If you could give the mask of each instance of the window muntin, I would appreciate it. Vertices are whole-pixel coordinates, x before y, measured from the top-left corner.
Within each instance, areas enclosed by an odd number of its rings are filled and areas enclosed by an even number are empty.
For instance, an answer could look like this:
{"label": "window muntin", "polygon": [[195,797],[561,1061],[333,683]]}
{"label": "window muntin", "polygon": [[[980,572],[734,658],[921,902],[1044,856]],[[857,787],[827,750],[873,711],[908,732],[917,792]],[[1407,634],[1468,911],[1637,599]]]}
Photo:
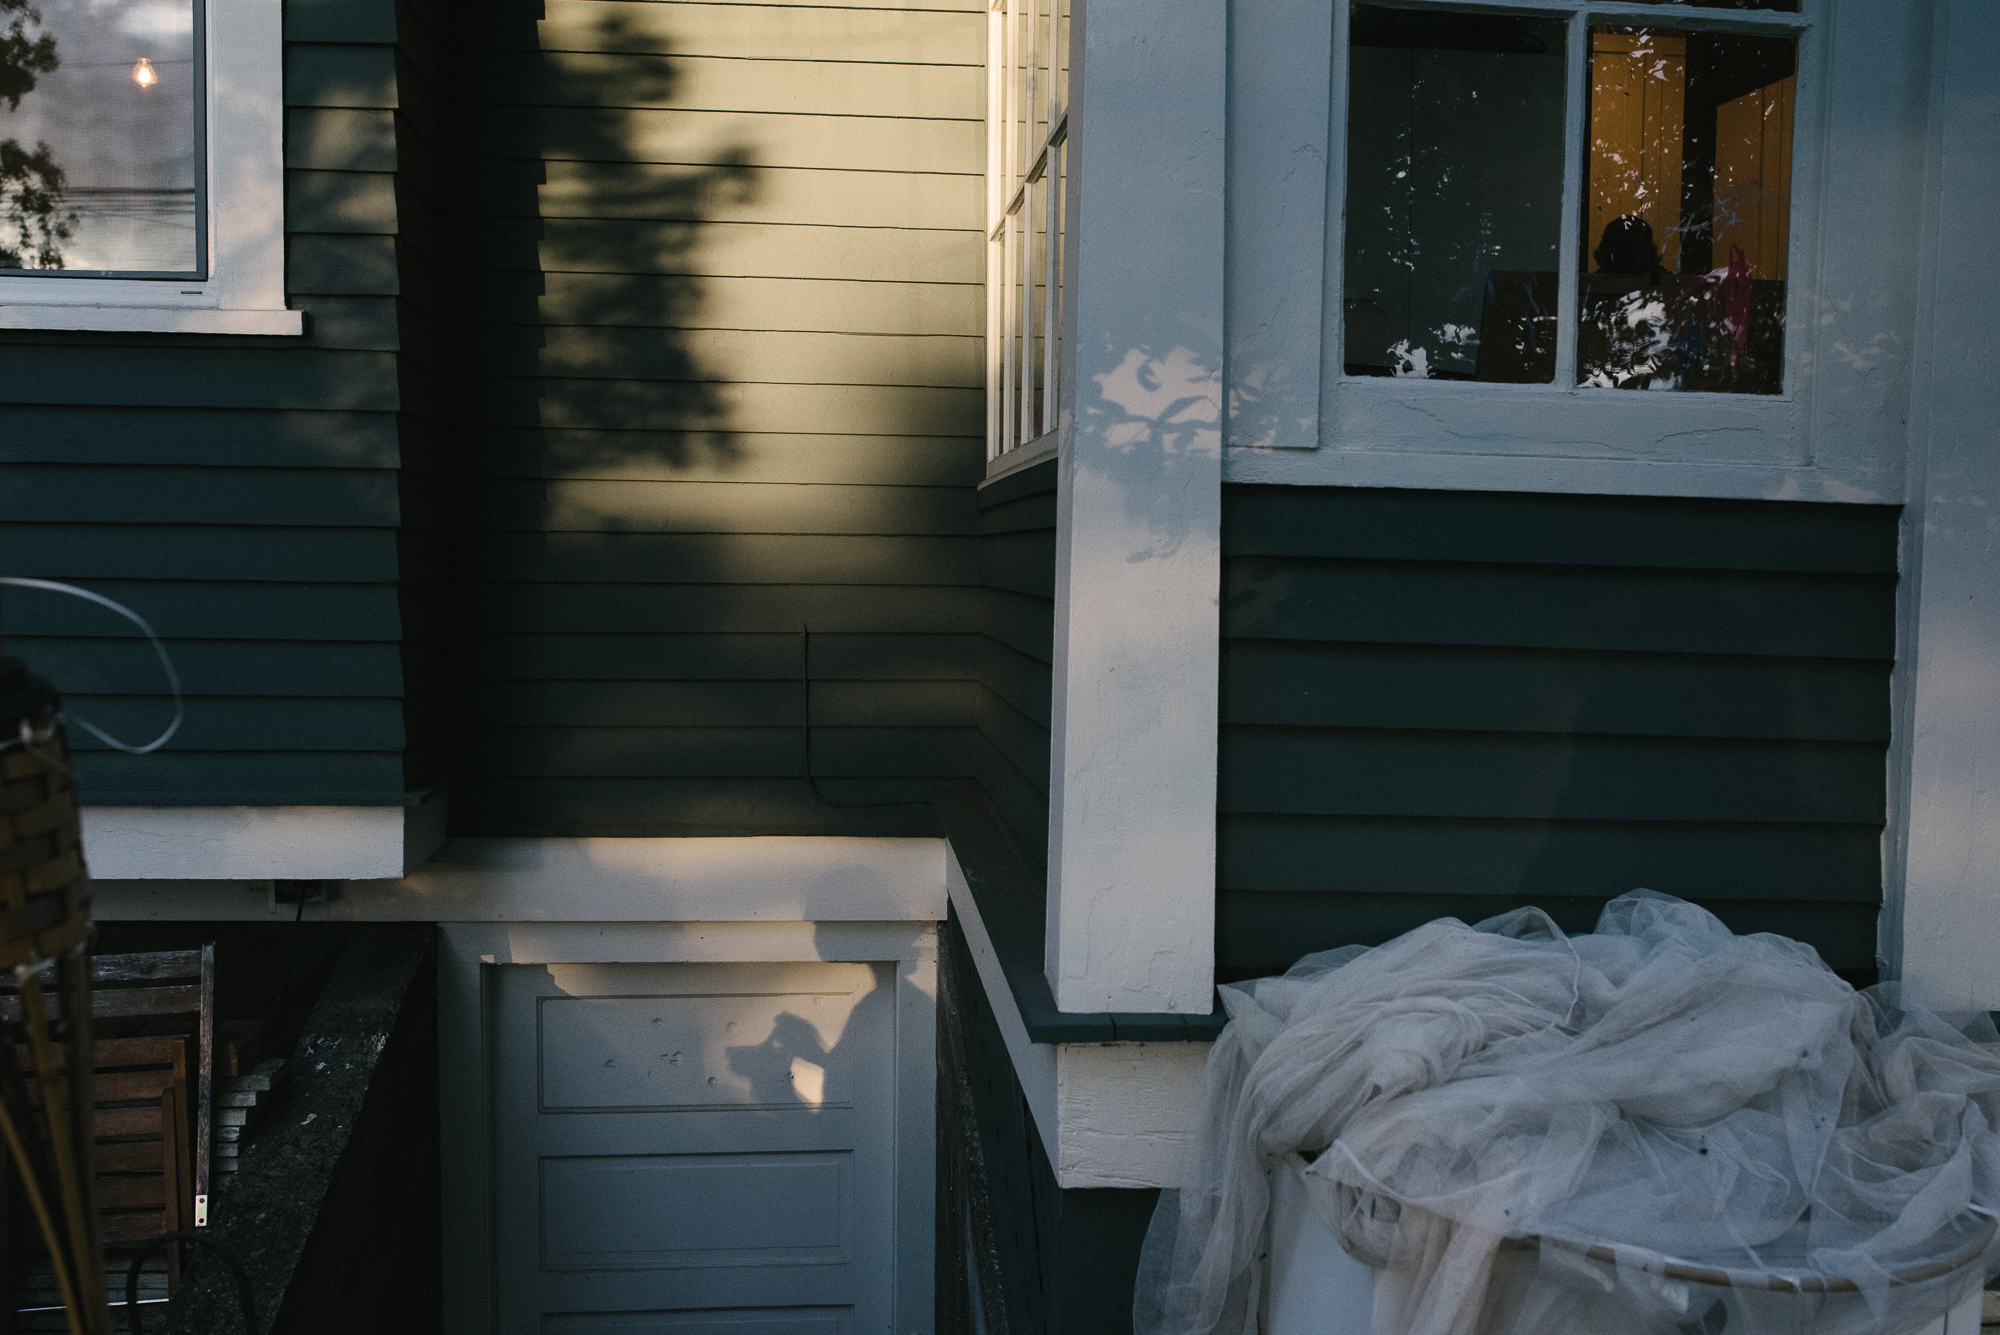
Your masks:
{"label": "window muntin", "polygon": [[41,0],[15,10],[8,31],[18,30],[25,57],[0,73],[0,215],[0,272],[44,278],[205,278],[207,267],[204,23],[202,0]]}
{"label": "window muntin", "polygon": [[991,460],[1047,434],[1056,425],[1059,403],[1064,250],[1070,0],[995,0],[989,13],[988,334],[988,455]]}
{"label": "window muntin", "polygon": [[[1358,395],[1369,378],[1509,381],[1592,395],[1600,387],[1702,390],[1777,397],[1784,391],[1785,254],[1790,226],[1791,144],[1799,39],[1808,31],[1797,0],[1640,0],[1648,10],[1680,10],[1685,31],[1616,26],[1602,10],[1580,3],[1486,3],[1474,8],[1428,0],[1348,0],[1344,52],[1348,140],[1344,154],[1344,255],[1338,375],[1354,390],[1335,389],[1336,420],[1367,411]],[[1413,228],[1412,275],[1429,270],[1466,309],[1443,316],[1435,298],[1412,324],[1410,345],[1386,357],[1404,335],[1367,305],[1374,295],[1352,270],[1373,225],[1355,206],[1369,202],[1366,175],[1384,165],[1361,140],[1372,115],[1369,65],[1380,47],[1385,16],[1418,49],[1506,51],[1508,23],[1541,22],[1566,30],[1566,170],[1562,178],[1563,260],[1554,268],[1503,270],[1488,257],[1487,218],[1505,212],[1515,192],[1484,164],[1435,155],[1430,180],[1415,175],[1423,159],[1422,103],[1405,80],[1400,101],[1419,110],[1409,118],[1411,197],[1432,197],[1437,221],[1429,237]],[[1672,220],[1675,262],[1693,262],[1705,247],[1678,244],[1694,220],[1730,245],[1756,236],[1762,260],[1747,259],[1731,277],[1726,249],[1717,269],[1691,273],[1679,284],[1661,281],[1635,305],[1595,258],[1607,219],[1587,239],[1591,169],[1602,183],[1620,173],[1609,169],[1631,144],[1593,155],[1591,74],[1619,53],[1593,51],[1593,41],[1622,32],[1695,40],[1709,68],[1758,50],[1784,77],[1755,85],[1757,108],[1736,118],[1753,128],[1759,148],[1734,170],[1721,163],[1724,197],[1759,202],[1747,223],[1726,208],[1713,229],[1703,219]],[[1711,200],[1718,166],[1713,145],[1705,161],[1690,153],[1677,181],[1655,166],[1661,208],[1667,194],[1708,181]],[[1538,143],[1544,121],[1516,105],[1514,132],[1448,127],[1464,143],[1487,139]],[[1435,79],[1430,101],[1449,103],[1453,93]],[[1674,370],[1673,356],[1688,362],[1688,374]]]}

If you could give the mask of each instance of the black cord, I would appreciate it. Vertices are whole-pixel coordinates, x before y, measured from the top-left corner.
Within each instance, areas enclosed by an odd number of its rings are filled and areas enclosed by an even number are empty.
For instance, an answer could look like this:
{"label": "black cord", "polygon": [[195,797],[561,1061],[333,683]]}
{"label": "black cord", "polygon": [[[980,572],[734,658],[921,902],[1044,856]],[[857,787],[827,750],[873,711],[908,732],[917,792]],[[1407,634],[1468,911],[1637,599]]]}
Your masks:
{"label": "black cord", "polygon": [[815,798],[824,805],[839,809],[873,809],[932,805],[928,799],[913,799],[873,802],[846,802],[830,799],[819,789],[812,765],[812,746],[810,649],[811,633],[808,625],[802,624],[802,719],[805,771],[809,786]]}
{"label": "black cord", "polygon": [[144,1335],[144,1326],[138,1303],[139,1276],[144,1262],[155,1253],[176,1242],[187,1242],[207,1248],[221,1257],[234,1277],[247,1335],[258,1335],[260,1326],[252,1290],[239,1259],[228,1248],[198,1230],[177,1230],[137,1245],[137,1251],[128,1268],[126,1284],[128,1323],[131,1335]]}
{"label": "black cord", "polygon": [[294,976],[306,897],[302,891],[297,903],[293,930],[286,934],[288,938],[285,969],[281,987],[281,1003],[275,1022],[280,1033],[288,1032],[289,1012],[292,1001]]}

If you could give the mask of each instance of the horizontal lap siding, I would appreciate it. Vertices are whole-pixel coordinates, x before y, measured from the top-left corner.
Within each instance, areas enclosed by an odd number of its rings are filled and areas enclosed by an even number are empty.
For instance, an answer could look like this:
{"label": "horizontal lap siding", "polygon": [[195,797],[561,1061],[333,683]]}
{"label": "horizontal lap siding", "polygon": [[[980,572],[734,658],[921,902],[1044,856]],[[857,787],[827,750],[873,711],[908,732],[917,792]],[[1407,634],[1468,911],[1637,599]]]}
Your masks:
{"label": "horizontal lap siding", "polygon": [[970,494],[982,457],[983,17],[975,5],[885,7],[511,0],[460,9],[471,75],[453,93],[460,175],[451,284],[455,422],[424,510],[438,522],[405,540],[412,560],[438,572],[425,614],[444,630],[433,671],[453,684],[453,827],[464,835],[930,833],[929,788],[976,770],[978,537]]}
{"label": "horizontal lap siding", "polygon": [[1873,969],[1894,631],[1896,511],[1887,507],[1310,488],[1225,487],[1218,955],[1224,977],[1278,971],[1309,950],[1384,940],[1439,915],[1473,921],[1529,902],[1549,909],[1568,930],[1589,930],[1605,898],[1642,885],[1705,903],[1739,931],[1777,931],[1813,943],[1834,967],[1864,975]]}
{"label": "horizontal lap siding", "polygon": [[[86,803],[397,803],[409,788],[397,529],[404,518],[397,477],[418,405],[433,397],[409,345],[413,293],[436,288],[413,269],[437,241],[434,171],[411,169],[428,151],[410,128],[426,97],[410,58],[412,13],[383,0],[349,0],[341,5],[287,6],[285,142],[288,304],[308,312],[305,338],[10,332],[0,335],[0,455],[10,484],[0,492],[0,570],[75,582],[133,607],[159,629],[187,689],[187,722],[166,749],[145,758],[115,754],[73,729]],[[150,739],[171,715],[158,662],[126,623],[86,603],[9,590],[0,619],[8,650],[53,677],[76,712],[126,740]]]}
{"label": "horizontal lap siding", "polygon": [[1052,644],[1055,584],[1056,465],[1051,461],[989,483],[980,493],[982,603],[977,654],[978,761],[976,776],[1031,862],[1045,862],[1049,814]]}

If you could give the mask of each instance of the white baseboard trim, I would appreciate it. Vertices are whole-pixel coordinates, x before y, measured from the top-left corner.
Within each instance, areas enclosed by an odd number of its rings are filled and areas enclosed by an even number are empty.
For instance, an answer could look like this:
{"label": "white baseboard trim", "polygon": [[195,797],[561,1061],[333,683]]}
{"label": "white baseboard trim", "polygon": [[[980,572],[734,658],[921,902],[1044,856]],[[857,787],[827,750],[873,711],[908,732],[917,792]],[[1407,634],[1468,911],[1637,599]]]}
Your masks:
{"label": "white baseboard trim", "polygon": [[303,335],[303,313],[295,310],[229,309],[115,306],[0,304],[0,328],[51,331],[89,331],[296,336]]}
{"label": "white baseboard trim", "polygon": [[[286,873],[283,877],[341,879],[333,900],[308,904],[304,916],[323,921],[694,923],[717,922],[935,922],[945,915],[944,840],[933,838],[746,837],[723,838],[453,839],[408,876],[340,877],[332,873]],[[174,880],[121,878],[101,865],[88,825],[85,850],[95,877],[96,916],[109,920],[260,920],[293,916],[294,907],[273,904],[262,883],[184,876]]]}
{"label": "white baseboard trim", "polygon": [[105,880],[205,880],[240,881],[398,878],[429,858],[444,843],[446,800],[441,792],[414,806],[231,806],[201,807],[83,806],[81,813],[85,856],[93,877]]}

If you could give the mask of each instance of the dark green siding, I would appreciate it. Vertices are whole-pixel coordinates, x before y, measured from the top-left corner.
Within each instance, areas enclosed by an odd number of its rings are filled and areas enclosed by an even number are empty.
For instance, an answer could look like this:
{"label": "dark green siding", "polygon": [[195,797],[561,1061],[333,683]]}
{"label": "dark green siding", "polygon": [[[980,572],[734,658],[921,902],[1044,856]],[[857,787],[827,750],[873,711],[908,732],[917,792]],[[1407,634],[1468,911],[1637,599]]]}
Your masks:
{"label": "dark green siding", "polygon": [[1051,685],[1055,574],[1056,466],[1052,460],[987,484],[979,493],[981,596],[977,666],[978,747],[976,776],[1030,863],[1045,864],[1049,815]]}
{"label": "dark green siding", "polygon": [[[0,332],[0,451],[0,570],[75,582],[131,605],[165,636],[189,692],[187,725],[168,749],[144,759],[114,754],[74,734],[86,803],[395,803],[422,780],[405,773],[404,619],[398,604],[399,465],[422,421],[437,414],[416,343],[427,314],[417,294],[439,286],[423,269],[439,243],[432,147],[421,131],[426,101],[421,11],[389,0],[288,1],[285,15],[288,304],[308,312],[305,338]],[[83,603],[9,590],[0,617],[8,648],[55,678],[76,710],[127,739],[149,738],[169,715],[157,664],[123,622]]]}
{"label": "dark green siding", "polygon": [[892,8],[507,0],[463,6],[453,114],[459,171],[448,313],[454,421],[406,551],[451,696],[453,830],[480,835],[914,834],[936,829],[926,798],[934,782],[973,774],[977,545],[972,495],[982,456],[983,17],[976,2]]}
{"label": "dark green siding", "polygon": [[1775,930],[1813,943],[1834,967],[1862,975],[1874,969],[1897,562],[1895,508],[1701,500],[1226,486],[1217,970],[1225,979],[1282,969],[1308,950],[1381,941],[1442,914],[1473,921],[1521,904],[1542,904],[1571,930],[1588,930],[1604,899],[1641,885],[1705,903],[1739,931]]}

